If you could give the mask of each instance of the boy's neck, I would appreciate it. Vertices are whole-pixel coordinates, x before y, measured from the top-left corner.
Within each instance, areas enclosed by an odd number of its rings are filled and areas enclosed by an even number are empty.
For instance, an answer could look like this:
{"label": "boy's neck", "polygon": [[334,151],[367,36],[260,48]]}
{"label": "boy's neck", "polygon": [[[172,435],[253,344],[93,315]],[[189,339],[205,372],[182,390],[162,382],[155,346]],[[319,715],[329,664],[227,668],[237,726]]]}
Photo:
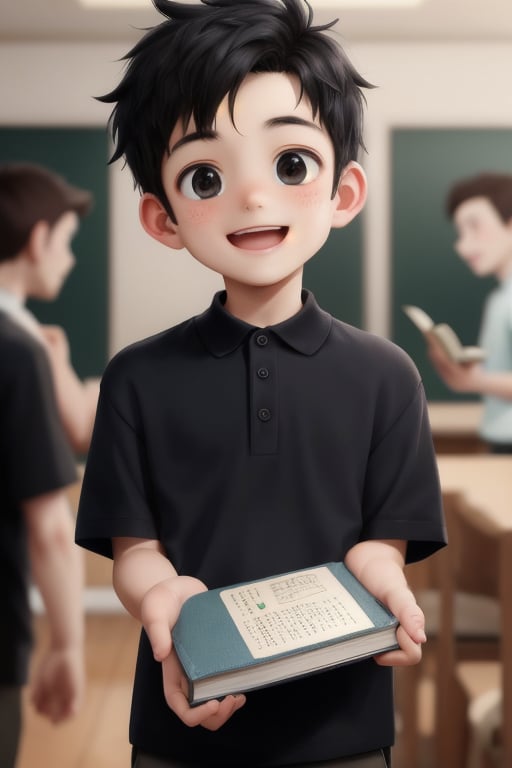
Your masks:
{"label": "boy's neck", "polygon": [[227,296],[225,307],[232,315],[249,324],[258,327],[266,327],[275,325],[286,320],[299,312],[302,306],[301,294],[302,290],[302,268],[286,280],[277,284],[268,286],[253,286],[240,283],[224,278]]}
{"label": "boy's neck", "polygon": [[0,263],[0,289],[16,296],[20,301],[24,302],[27,297],[26,285],[23,270],[17,260],[14,259]]}

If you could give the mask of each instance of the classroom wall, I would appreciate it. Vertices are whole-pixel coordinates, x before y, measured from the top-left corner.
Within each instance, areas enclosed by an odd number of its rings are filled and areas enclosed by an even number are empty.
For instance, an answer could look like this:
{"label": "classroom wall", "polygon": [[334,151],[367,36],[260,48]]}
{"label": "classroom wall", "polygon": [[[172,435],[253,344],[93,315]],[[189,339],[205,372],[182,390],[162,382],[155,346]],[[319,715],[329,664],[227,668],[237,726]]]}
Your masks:
{"label": "classroom wall", "polygon": [[[509,79],[512,68],[512,47],[504,44],[369,44],[346,45],[347,51],[362,74],[379,87],[367,93],[368,106],[366,136],[368,155],[364,157],[370,192],[362,227],[364,310],[362,324],[372,332],[391,336],[391,195],[390,162],[391,134],[394,127],[512,127],[512,102]],[[109,296],[110,306],[108,349],[111,355],[127,343],[175,323],[208,305],[212,292],[221,286],[220,278],[194,261],[187,253],[170,251],[150,239],[140,228],[137,215],[138,195],[134,192],[129,172],[119,162],[109,169],[111,211]],[[122,71],[121,56],[131,44],[3,44],[0,48],[0,125],[81,126],[105,125],[110,109],[92,98],[113,88]]]}

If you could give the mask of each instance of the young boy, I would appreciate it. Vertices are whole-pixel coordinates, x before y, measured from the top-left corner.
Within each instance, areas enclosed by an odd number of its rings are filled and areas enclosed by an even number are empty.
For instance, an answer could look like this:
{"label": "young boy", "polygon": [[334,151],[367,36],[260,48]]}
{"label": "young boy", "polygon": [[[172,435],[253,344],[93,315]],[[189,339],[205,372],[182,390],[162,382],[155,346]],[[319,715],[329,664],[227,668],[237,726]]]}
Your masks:
{"label": "young boy", "polygon": [[[423,390],[416,369],[402,351],[388,342],[339,322],[321,310],[302,284],[303,265],[322,246],[332,226],[343,227],[363,208],[366,195],[366,177],[355,160],[362,139],[362,79],[323,28],[315,28],[303,0],[212,0],[206,4],[154,2],[168,20],[148,33],[134,49],[123,82],[104,100],[117,102],[113,118],[117,158],[124,154],[142,191],[139,219],[150,235],[171,248],[187,248],[193,257],[223,276],[225,288],[204,313],[118,354],[105,373],[79,512],[77,542],[114,559],[114,585],[123,603],[143,624],[134,688],[130,732],[135,768],[194,766],[385,766],[393,736],[392,665],[418,662],[425,637],[423,616],[404,580],[403,563],[427,556],[444,544],[439,488]],[[184,600],[197,591],[266,576],[340,559],[400,618],[398,651],[322,674],[191,708],[169,634]]]}
{"label": "young boy", "polygon": [[32,641],[29,596],[30,578],[37,584],[44,603],[50,631],[50,644],[31,680],[31,698],[38,712],[57,723],[75,714],[81,704],[84,684],[83,654],[82,579],[82,559],[73,539],[73,521],[65,489],[76,480],[75,461],[65,434],[56,401],[54,381],[49,358],[37,321],[23,307],[26,296],[51,297],[58,291],[71,262],[69,243],[80,216],[90,207],[90,193],[72,186],[45,169],[28,165],[11,165],[0,168],[0,385],[0,574],[5,596],[2,631],[0,637],[0,766],[14,768],[21,729],[21,691],[27,680]]}
{"label": "young boy", "polygon": [[63,178],[48,168],[32,163],[12,163],[0,167],[0,308],[20,324],[45,348],[50,363],[60,418],[72,449],[78,453],[85,453],[89,447],[99,391],[99,383],[97,379],[80,380],[70,361],[69,346],[65,331],[57,326],[42,325],[25,306],[26,299],[33,298],[50,301],[57,297],[75,261],[70,245],[79,223],[79,218],[87,213],[93,201],[89,192],[69,186]]}
{"label": "young boy", "polygon": [[512,453],[512,174],[485,173],[457,182],[448,193],[446,205],[448,214],[453,220],[457,233],[457,239],[454,246],[456,252],[478,277],[494,275],[499,284],[486,299],[479,341],[486,353],[485,364],[462,365],[451,363],[436,345],[430,343],[429,350],[430,358],[440,376],[451,389],[460,392],[476,393],[483,396],[483,416],[480,429],[481,436],[488,444],[491,451],[498,453]]}

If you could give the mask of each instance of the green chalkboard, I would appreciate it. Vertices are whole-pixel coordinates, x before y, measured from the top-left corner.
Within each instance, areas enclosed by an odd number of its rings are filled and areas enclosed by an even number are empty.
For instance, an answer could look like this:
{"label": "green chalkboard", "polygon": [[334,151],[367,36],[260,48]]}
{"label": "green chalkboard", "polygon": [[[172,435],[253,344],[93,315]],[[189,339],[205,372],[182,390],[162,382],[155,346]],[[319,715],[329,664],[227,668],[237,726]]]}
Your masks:
{"label": "green chalkboard", "polygon": [[494,278],[476,278],[452,250],[456,232],[444,211],[444,203],[448,189],[458,180],[486,171],[512,172],[512,130],[500,129],[399,129],[392,132],[392,307],[393,339],[409,353],[417,365],[424,380],[427,396],[431,401],[473,399],[477,398],[455,394],[443,384],[428,361],[423,338],[401,310],[403,304],[418,304],[437,322],[449,322],[465,344],[476,344],[484,299],[496,283]]}
{"label": "green chalkboard", "polygon": [[67,280],[58,299],[50,303],[31,301],[28,305],[41,322],[61,325],[68,333],[73,363],[81,378],[100,375],[104,368],[108,353],[108,182],[107,178],[108,138],[105,129],[91,128],[51,128],[9,127],[0,129],[0,162],[35,162],[48,166],[64,176],[71,183],[90,190],[94,197],[94,209],[82,220],[80,228],[73,241],[73,251],[76,257],[76,266]]}
{"label": "green chalkboard", "polygon": [[362,250],[361,221],[361,214],[343,229],[333,229],[324,245],[316,255],[306,263],[304,271],[304,286],[312,291],[321,307],[337,318],[353,325],[361,327],[362,321]]}

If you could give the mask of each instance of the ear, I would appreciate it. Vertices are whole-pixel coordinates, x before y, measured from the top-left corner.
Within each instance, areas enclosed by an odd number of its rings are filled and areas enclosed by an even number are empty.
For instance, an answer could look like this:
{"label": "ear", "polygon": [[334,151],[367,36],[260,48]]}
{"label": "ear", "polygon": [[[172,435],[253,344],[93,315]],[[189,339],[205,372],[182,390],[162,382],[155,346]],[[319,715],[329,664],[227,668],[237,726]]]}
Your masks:
{"label": "ear", "polygon": [[172,222],[167,212],[158,198],[154,195],[146,192],[141,198],[139,205],[139,217],[144,230],[153,238],[167,246],[174,249],[181,249],[184,247],[178,230],[178,226]]}
{"label": "ear", "polygon": [[24,250],[28,256],[33,261],[40,261],[44,254],[49,239],[50,227],[47,221],[40,220],[33,226]]}
{"label": "ear", "polygon": [[337,204],[333,216],[332,227],[339,228],[346,226],[363,208],[367,197],[367,183],[366,176],[363,169],[358,163],[353,161],[348,164],[344,169],[342,173],[336,194]]}

